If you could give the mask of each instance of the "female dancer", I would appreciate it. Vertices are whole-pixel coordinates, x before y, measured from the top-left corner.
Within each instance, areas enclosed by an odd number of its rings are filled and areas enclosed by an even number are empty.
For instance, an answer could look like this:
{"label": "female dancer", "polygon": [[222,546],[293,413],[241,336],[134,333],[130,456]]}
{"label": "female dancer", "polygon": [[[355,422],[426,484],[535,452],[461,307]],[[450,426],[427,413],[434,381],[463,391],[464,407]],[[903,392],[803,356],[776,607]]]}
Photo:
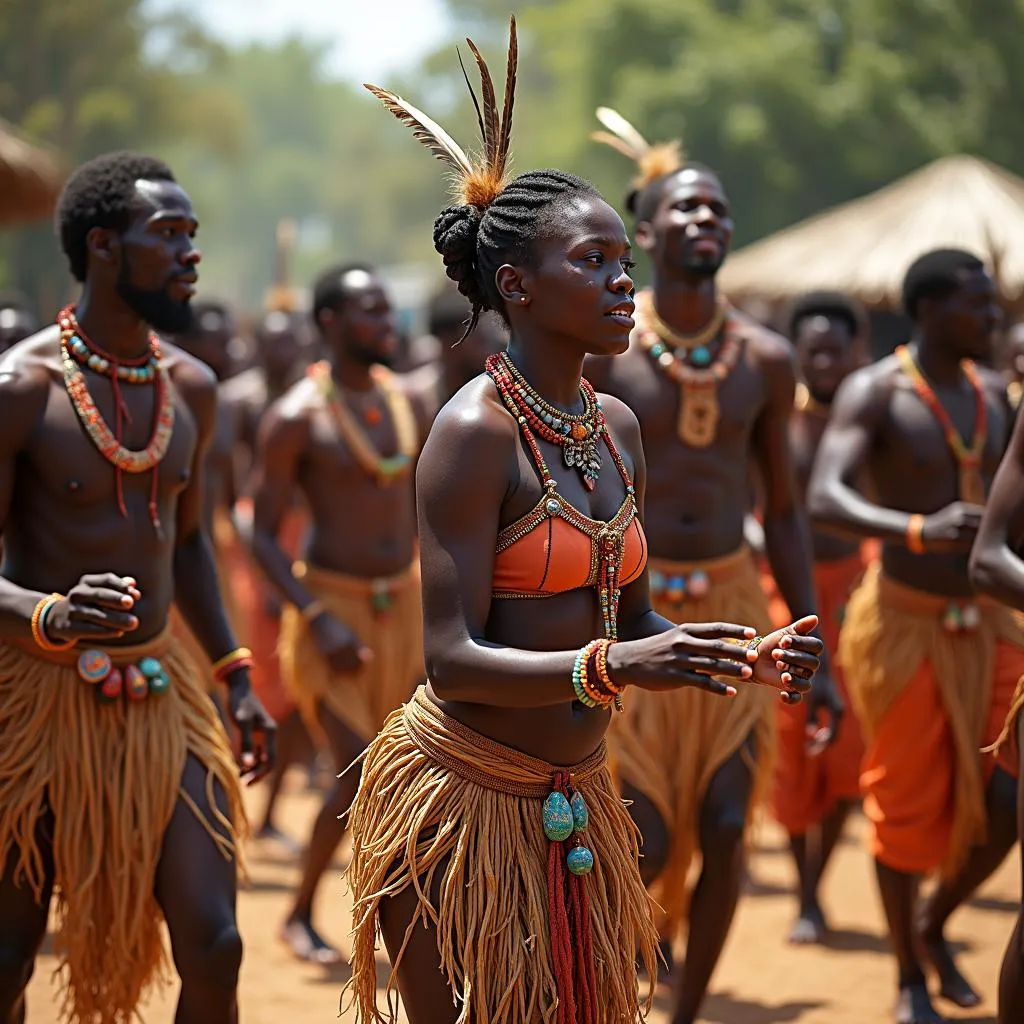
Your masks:
{"label": "female dancer", "polygon": [[[729,698],[738,679],[776,687],[790,703],[807,690],[821,651],[812,616],[762,639],[740,624],[675,626],[650,610],[641,519],[645,472],[638,421],[623,403],[596,395],[580,374],[585,355],[623,352],[633,325],[630,246],[621,219],[588,182],[556,170],[536,171],[505,182],[516,58],[513,20],[504,109],[499,115],[489,71],[471,42],[481,74],[484,157],[477,167],[434,122],[391,92],[367,87],[457,173],[460,202],[443,210],[434,226],[434,244],[475,314],[496,310],[511,328],[509,348],[487,361],[487,373],[467,385],[442,409],[421,457],[417,477],[429,684],[391,718],[365,754],[361,787],[352,811],[354,852],[348,875],[355,902],[352,992],[359,1022],[393,1020],[396,984],[411,1024],[590,1024],[635,1021],[639,1010],[636,953],[653,972],[657,937],[637,865],[637,837],[606,768],[604,741],[611,710],[629,684],[652,690],[694,685]],[[389,1018],[376,1007],[374,949],[379,928],[394,966],[388,986]]]}

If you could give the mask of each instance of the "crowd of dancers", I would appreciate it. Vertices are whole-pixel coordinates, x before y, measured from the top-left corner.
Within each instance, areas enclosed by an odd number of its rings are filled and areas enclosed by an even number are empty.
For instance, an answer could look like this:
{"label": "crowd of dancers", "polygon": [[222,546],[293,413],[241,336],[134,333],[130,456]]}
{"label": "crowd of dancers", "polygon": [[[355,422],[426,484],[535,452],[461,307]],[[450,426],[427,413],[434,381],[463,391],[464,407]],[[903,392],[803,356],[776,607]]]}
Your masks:
{"label": "crowd of dancers", "polygon": [[[896,969],[893,1013],[898,1024],[941,1022],[933,995],[967,1008],[980,1001],[944,937],[948,920],[1017,843],[1018,715],[1024,671],[1024,564],[1016,555],[1024,509],[1024,428],[1015,428],[1019,383],[1013,331],[1002,332],[995,281],[979,259],[956,248],[925,253],[907,270],[902,299],[913,333],[890,357],[868,360],[868,312],[841,294],[810,293],[789,309],[782,336],[731,305],[715,286],[734,228],[724,182],[673,144],[651,144],[617,112],[602,107],[596,136],[637,164],[622,216],[587,181],[560,171],[508,172],[517,50],[513,21],[503,103],[478,50],[480,154],[474,158],[423,112],[387,89],[367,87],[453,174],[456,193],[433,227],[449,281],[428,306],[429,339],[399,339],[386,283],[372,265],[333,266],[313,282],[307,309],[281,294],[245,334],[225,305],[197,299],[197,213],[163,162],[123,152],[98,157],[70,176],[56,222],[79,297],[39,331],[27,308],[0,303],[0,525],[0,1023],[26,1020],[25,991],[52,907],[69,1022],[126,1022],[167,961],[162,922],[181,984],[177,1022],[225,1024],[239,1019],[236,884],[247,832],[240,783],[268,779],[260,836],[293,843],[304,870],[280,934],[297,957],[326,964],[341,957],[313,925],[314,894],[347,830],[351,832],[352,978],[342,1000],[364,1024],[393,1019],[396,994],[410,1024],[606,1024],[638,1020],[660,983],[673,986],[675,1024],[697,1021],[741,896],[751,824],[767,808],[788,833],[798,881],[792,943],[826,942],[830,925],[818,888],[851,808],[862,802]],[[283,774],[322,755],[337,772],[308,838],[281,836],[273,812]],[[1000,976],[1000,1024],[1024,1020],[1023,935],[1018,922]],[[633,249],[645,253],[651,286],[635,293]],[[392,967],[381,1007],[375,962],[383,945]]]}

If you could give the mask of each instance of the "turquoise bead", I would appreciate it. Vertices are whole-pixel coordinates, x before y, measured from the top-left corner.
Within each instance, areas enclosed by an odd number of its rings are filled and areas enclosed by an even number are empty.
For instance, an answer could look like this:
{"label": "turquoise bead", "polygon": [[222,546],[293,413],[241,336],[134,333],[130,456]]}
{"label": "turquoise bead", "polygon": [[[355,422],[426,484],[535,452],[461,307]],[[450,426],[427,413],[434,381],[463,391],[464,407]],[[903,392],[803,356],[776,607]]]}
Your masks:
{"label": "turquoise bead", "polygon": [[149,691],[151,695],[159,696],[165,694],[169,689],[171,684],[169,676],[163,671],[153,676],[149,677]]}
{"label": "turquoise bead", "polygon": [[588,826],[589,822],[589,813],[581,792],[577,790],[573,794],[571,801],[571,808],[575,832],[583,832]]}
{"label": "turquoise bead", "polygon": [[693,365],[697,367],[705,367],[709,365],[711,361],[711,352],[706,346],[700,346],[690,351],[690,360]]}
{"label": "turquoise bead", "polygon": [[138,667],[146,678],[151,678],[159,675],[162,671],[162,665],[156,658],[150,657],[143,657],[138,663]]}
{"label": "turquoise bead", "polygon": [[592,871],[594,864],[594,860],[592,852],[586,846],[579,846],[572,849],[567,856],[567,865],[571,873],[575,875],[586,875]]}
{"label": "turquoise bead", "polygon": [[543,826],[545,835],[550,842],[561,842],[568,838],[573,832],[574,822],[572,810],[569,802],[563,794],[557,791],[552,791],[543,803]]}

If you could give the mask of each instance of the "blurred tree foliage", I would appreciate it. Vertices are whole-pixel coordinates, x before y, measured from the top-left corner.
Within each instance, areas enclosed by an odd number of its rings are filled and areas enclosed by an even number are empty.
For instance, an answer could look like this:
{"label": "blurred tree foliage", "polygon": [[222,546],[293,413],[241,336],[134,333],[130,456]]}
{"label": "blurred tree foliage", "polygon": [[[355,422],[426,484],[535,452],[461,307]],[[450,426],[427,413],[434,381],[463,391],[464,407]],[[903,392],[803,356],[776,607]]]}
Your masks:
{"label": "blurred tree foliage", "polygon": [[[652,140],[681,137],[689,154],[719,170],[734,202],[740,244],[828,206],[868,191],[934,158],[955,151],[974,152],[1024,173],[1024,124],[1017,113],[1024,94],[1024,66],[1016,53],[1024,33],[1024,5],[1018,0],[561,0],[520,0],[521,61],[515,149],[516,167],[560,166],[586,175],[618,202],[633,173],[624,158],[589,141],[596,105],[613,105]],[[182,16],[147,20],[140,0],[0,0],[0,115],[64,149],[70,164],[115,145],[148,149],[169,160],[200,211],[205,290],[251,304],[259,301],[272,276],[274,227],[280,217],[295,217],[300,225],[295,279],[305,281],[329,260],[435,263],[429,228],[445,194],[441,170],[364,91],[327,75],[324,48],[297,39],[227,50]],[[466,142],[474,125],[452,45],[384,84],[412,98]],[[51,308],[66,280],[46,229],[6,238],[7,276]],[[500,79],[509,0],[448,0],[455,22],[481,42]]]}

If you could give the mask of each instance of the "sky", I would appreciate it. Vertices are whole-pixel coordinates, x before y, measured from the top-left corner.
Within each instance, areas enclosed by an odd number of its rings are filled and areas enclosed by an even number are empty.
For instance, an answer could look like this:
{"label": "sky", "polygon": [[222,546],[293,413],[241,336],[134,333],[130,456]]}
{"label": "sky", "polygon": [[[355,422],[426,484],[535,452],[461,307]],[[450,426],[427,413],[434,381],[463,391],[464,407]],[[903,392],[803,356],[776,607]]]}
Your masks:
{"label": "sky", "polygon": [[333,42],[333,48],[328,67],[333,73],[356,82],[382,79],[387,72],[411,63],[452,35],[442,0],[152,0],[151,7],[156,10],[174,8],[188,10],[215,35],[231,43],[253,40],[272,41],[297,34],[308,38]]}

